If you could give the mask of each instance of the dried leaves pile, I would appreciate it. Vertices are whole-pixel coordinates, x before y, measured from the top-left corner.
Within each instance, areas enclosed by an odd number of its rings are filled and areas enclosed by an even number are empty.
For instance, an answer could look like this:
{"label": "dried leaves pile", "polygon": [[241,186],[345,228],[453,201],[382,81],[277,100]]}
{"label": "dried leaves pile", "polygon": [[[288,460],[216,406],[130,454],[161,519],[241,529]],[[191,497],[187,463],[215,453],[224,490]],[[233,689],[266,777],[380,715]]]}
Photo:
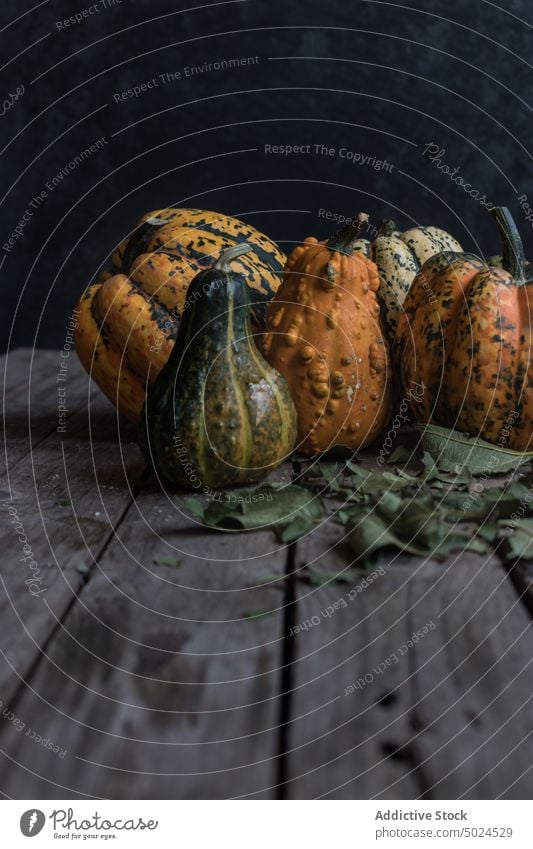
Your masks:
{"label": "dried leaves pile", "polygon": [[309,533],[324,522],[335,522],[343,527],[342,539],[351,546],[357,566],[368,568],[400,552],[440,559],[455,551],[489,552],[493,547],[511,564],[521,559],[533,559],[533,472],[529,464],[533,455],[509,451],[443,428],[427,426],[415,445],[403,444],[399,433],[396,451],[379,465],[362,455],[361,461],[294,460],[292,479],[254,488],[232,490],[206,503],[196,498],[180,499],[180,506],[207,526],[228,531],[273,529],[282,543],[289,543]]}

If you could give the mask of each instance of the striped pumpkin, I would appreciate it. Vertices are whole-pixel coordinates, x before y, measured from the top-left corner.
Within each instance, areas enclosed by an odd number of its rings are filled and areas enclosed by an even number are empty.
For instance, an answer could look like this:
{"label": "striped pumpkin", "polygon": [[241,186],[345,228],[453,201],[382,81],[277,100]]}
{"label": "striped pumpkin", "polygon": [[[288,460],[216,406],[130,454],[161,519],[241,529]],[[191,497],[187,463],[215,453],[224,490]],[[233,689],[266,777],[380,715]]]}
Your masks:
{"label": "striped pumpkin", "polygon": [[[491,211],[495,217],[503,239],[503,268],[492,267],[475,255],[463,253],[443,253],[427,261],[415,279],[405,301],[394,346],[394,357],[406,399],[410,399],[414,419],[457,429],[514,450],[531,450],[533,421],[533,282],[528,282],[524,274],[525,265],[522,242],[507,208],[495,208]],[[424,387],[414,401],[412,389],[415,385]]]}
{"label": "striped pumpkin", "polygon": [[75,338],[77,354],[87,371],[121,413],[137,422],[145,398],[147,384],[152,383],[169,356],[173,346],[190,283],[199,271],[211,267],[213,261],[224,249],[243,242],[251,244],[253,251],[234,260],[233,268],[244,275],[251,296],[253,321],[256,328],[263,327],[267,304],[278,288],[285,257],[274,242],[251,226],[237,219],[219,213],[193,209],[166,209],[153,211],[142,217],[133,234],[121,243],[112,256],[113,272],[104,272],[96,282],[84,291],[77,306],[80,313]]}

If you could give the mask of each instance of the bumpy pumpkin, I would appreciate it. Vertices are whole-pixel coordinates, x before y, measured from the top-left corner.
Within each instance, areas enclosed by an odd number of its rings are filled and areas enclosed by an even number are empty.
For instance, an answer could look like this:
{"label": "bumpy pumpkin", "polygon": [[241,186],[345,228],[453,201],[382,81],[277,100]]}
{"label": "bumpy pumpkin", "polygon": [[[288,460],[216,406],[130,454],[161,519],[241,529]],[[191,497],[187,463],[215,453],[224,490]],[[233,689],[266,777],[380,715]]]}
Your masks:
{"label": "bumpy pumpkin", "polygon": [[505,207],[491,210],[499,227],[503,242],[503,269],[492,267],[475,255],[464,253],[443,253],[429,260],[416,277],[404,303],[404,314],[400,317],[395,346],[395,361],[400,372],[405,398],[412,398],[412,384],[423,385],[424,391],[417,393],[417,401],[411,405],[414,418],[423,422],[432,422],[480,436],[488,441],[518,450],[531,448],[533,414],[533,284],[524,278],[524,255],[521,241],[509,211]]}
{"label": "bumpy pumpkin", "polygon": [[137,421],[145,398],[147,384],[153,381],[168,358],[173,346],[190,282],[201,269],[208,268],[223,249],[245,241],[252,246],[253,251],[235,261],[235,269],[243,273],[252,296],[252,315],[257,327],[264,325],[266,303],[278,288],[285,257],[270,239],[249,225],[219,213],[190,209],[166,209],[151,212],[142,218],[133,234],[121,244],[112,256],[113,272],[104,272],[96,283],[86,289],[77,305],[80,313],[75,339],[78,356],[94,380],[121,412],[133,421]]}
{"label": "bumpy pumpkin", "polygon": [[372,441],[388,420],[391,402],[388,348],[384,339],[376,293],[380,284],[376,265],[361,253],[355,252],[354,245],[361,227],[369,217],[361,213],[356,219],[325,242],[310,236],[289,255],[281,287],[268,307],[266,331],[263,340],[264,357],[287,378],[298,416],[298,451],[309,454],[320,453],[340,444],[354,450]]}
{"label": "bumpy pumpkin", "polygon": [[387,338],[392,344],[396,333],[398,318],[408,291],[416,274],[427,259],[443,251],[461,252],[463,247],[444,230],[433,226],[412,228],[404,232],[397,231],[394,221],[384,220],[381,224],[374,242],[367,239],[358,239],[353,249],[362,252],[376,263],[380,277],[381,283],[377,294]]}
{"label": "bumpy pumpkin", "polygon": [[141,447],[147,461],[164,481],[190,489],[202,490],[259,481],[292,452],[296,434],[296,415],[286,382],[281,375],[269,366],[256,348],[249,317],[250,305],[249,291],[243,276],[231,271],[230,262],[252,248],[242,244],[224,250],[213,268],[197,275],[191,284],[176,343],[168,361],[148,393],[141,424]]}

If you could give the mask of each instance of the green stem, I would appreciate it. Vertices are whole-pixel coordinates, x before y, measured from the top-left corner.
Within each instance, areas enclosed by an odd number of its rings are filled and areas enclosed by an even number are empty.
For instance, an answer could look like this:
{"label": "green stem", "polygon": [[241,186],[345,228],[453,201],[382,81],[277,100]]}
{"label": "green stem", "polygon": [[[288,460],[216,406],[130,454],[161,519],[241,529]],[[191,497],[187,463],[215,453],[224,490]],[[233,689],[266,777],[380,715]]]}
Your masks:
{"label": "green stem", "polygon": [[122,273],[129,275],[134,260],[141,254],[147,252],[149,245],[157,230],[170,222],[170,219],[162,219],[155,217],[150,217],[134,230],[127,244],[123,255],[122,264]]}
{"label": "green stem", "polygon": [[354,249],[354,242],[359,238],[360,232],[364,226],[368,223],[369,217],[367,213],[358,213],[351,222],[336,233],[326,242],[326,246],[331,250],[336,251],[351,256]]}
{"label": "green stem", "polygon": [[378,236],[390,236],[397,230],[396,225],[394,221],[389,219],[383,219],[380,224],[378,231]]}
{"label": "green stem", "polygon": [[224,273],[230,273],[231,271],[230,263],[238,257],[253,250],[252,246],[245,242],[242,242],[227,248],[223,250],[214,264],[213,268]]}
{"label": "green stem", "polygon": [[525,270],[525,262],[524,251],[522,241],[510,212],[507,207],[494,207],[490,211],[494,218],[498,227],[502,241],[502,264],[504,269],[510,273],[518,285],[522,284],[526,281]]}

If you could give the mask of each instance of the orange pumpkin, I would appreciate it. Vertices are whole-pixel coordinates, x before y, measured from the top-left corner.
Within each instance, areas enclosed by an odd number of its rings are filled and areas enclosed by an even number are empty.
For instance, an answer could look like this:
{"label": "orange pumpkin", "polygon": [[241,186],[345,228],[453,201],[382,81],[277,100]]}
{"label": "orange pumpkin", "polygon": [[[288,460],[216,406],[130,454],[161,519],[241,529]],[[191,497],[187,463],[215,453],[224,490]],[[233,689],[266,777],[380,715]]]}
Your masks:
{"label": "orange pumpkin", "polygon": [[372,442],[389,418],[391,402],[389,358],[376,297],[380,281],[376,265],[362,254],[354,252],[354,244],[368,216],[362,213],[326,242],[310,237],[294,249],[287,261],[282,284],[267,309],[266,331],[263,340],[263,350],[266,358],[287,380],[298,415],[298,450],[307,454],[317,454],[340,444],[354,450]]}
{"label": "orange pumpkin", "polygon": [[174,344],[189,285],[199,271],[208,267],[223,249],[242,242],[251,244],[253,251],[235,261],[234,269],[245,275],[252,301],[251,316],[257,327],[263,327],[267,302],[277,289],[285,257],[274,242],[251,226],[237,219],[215,212],[185,208],[157,210],[143,216],[133,233],[119,245],[112,257],[113,273],[105,272],[84,291],[77,306],[79,313],[75,341],[77,353],[87,371],[121,413],[136,423],[139,419],[148,385],[152,383],[168,359]]}
{"label": "orange pumpkin", "polygon": [[394,347],[395,359],[406,398],[413,398],[411,390],[414,383],[423,386],[411,408],[414,418],[422,422],[432,422],[482,437],[486,440],[516,450],[531,450],[533,414],[533,283],[525,280],[523,246],[511,216],[507,208],[496,208],[492,211],[501,232],[503,244],[503,268],[490,267],[477,256],[463,253],[442,253],[428,260],[416,277],[404,303],[404,313],[400,318]]}

